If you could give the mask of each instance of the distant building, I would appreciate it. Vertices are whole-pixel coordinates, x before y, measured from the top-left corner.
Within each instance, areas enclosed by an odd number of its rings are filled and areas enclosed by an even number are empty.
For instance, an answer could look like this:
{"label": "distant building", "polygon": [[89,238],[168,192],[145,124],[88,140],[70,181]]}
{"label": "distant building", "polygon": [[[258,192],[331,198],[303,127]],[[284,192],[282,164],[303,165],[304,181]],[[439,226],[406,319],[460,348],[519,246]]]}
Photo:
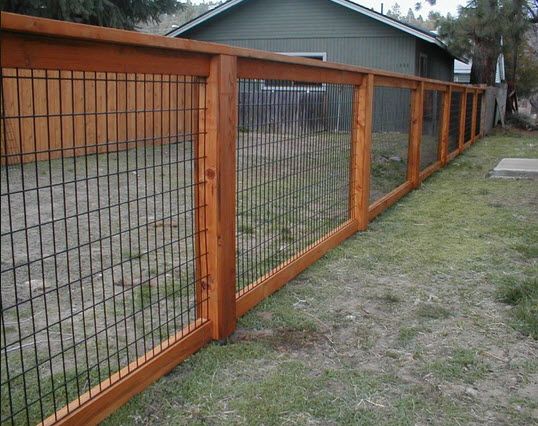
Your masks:
{"label": "distant building", "polygon": [[[471,70],[472,66],[472,61],[466,63],[456,59],[454,62],[454,82],[459,83],[466,84],[470,83]],[[495,83],[499,84],[503,81],[505,81],[505,73],[504,58],[503,54],[500,54],[497,62],[496,71]]]}

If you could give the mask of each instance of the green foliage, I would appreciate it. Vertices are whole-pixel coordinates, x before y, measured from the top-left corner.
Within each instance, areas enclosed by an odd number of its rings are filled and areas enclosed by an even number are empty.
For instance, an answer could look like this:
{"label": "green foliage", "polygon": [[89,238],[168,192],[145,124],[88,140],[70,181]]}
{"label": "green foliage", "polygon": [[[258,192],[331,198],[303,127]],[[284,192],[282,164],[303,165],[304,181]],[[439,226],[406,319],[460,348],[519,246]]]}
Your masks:
{"label": "green foliage", "polygon": [[395,3],[390,10],[387,11],[386,15],[390,17],[422,29],[429,31],[435,30],[435,20],[430,18],[430,14],[425,20],[421,14],[416,16],[413,9],[409,8],[407,14],[403,15],[399,4]]}
{"label": "green foliage", "polygon": [[95,25],[127,29],[133,29],[138,22],[157,21],[162,13],[171,13],[182,6],[177,0],[0,0],[0,10],[35,16]]}
{"label": "green foliage", "polygon": [[538,94],[538,25],[535,25],[535,28],[530,30],[527,34],[525,40],[522,42],[521,51],[519,58],[516,77],[518,93],[521,96],[529,97]]}

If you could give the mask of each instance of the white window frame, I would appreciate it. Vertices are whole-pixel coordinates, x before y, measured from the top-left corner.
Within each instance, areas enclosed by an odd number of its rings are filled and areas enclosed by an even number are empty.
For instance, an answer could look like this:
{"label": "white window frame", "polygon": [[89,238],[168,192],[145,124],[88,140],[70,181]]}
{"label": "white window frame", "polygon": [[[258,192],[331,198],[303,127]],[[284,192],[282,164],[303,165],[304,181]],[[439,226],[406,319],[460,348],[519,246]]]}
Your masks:
{"label": "white window frame", "polygon": [[[288,91],[292,90],[297,91],[302,91],[307,93],[312,92],[322,92],[326,91],[326,84],[324,83],[317,87],[300,86],[280,86],[266,85],[266,80],[261,80],[261,89],[268,91]],[[280,54],[294,57],[298,57],[316,59],[321,58],[322,62],[327,62],[327,52],[275,52]],[[307,82],[304,84],[308,84]]]}

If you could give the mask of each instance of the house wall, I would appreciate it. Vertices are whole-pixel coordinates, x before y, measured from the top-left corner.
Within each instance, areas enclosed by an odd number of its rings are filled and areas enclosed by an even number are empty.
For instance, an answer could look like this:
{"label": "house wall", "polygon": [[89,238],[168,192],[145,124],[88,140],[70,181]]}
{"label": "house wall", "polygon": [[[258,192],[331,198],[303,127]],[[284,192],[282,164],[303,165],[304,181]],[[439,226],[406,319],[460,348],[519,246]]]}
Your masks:
{"label": "house wall", "polygon": [[[251,0],[232,8],[180,36],[183,37],[281,53],[302,52],[326,53],[327,61],[387,70],[404,74],[415,75],[417,68],[417,41],[415,37],[368,17],[326,0]],[[380,95],[374,107],[374,131],[397,131],[408,128],[409,97],[392,90],[379,90]],[[445,57],[439,58],[435,46],[430,50],[427,42],[424,48],[432,57],[432,75],[451,81],[453,64],[448,62]],[[261,90],[257,85],[247,85],[250,94],[240,93],[240,99],[254,101],[258,104],[269,105],[274,98],[284,99],[285,95]],[[326,115],[343,119],[342,130],[349,130],[351,110],[351,104],[341,101],[337,113],[328,108]],[[329,89],[325,95],[327,104],[334,105],[331,100],[336,98],[349,99],[348,93],[334,93]],[[299,115],[315,128],[323,128],[297,105]],[[324,95],[314,92],[294,98],[308,105],[308,96],[318,99]],[[256,122],[266,122],[276,121],[277,117],[269,118],[262,112],[257,112],[262,116]],[[244,125],[246,115],[240,113],[240,125]],[[330,121],[324,125],[328,130],[335,127]],[[441,69],[445,64],[448,68],[445,72]],[[242,105],[241,111],[247,111]]]}
{"label": "house wall", "polygon": [[382,69],[401,73],[415,75],[415,38],[400,31],[326,0],[250,0],[248,3],[232,8],[204,24],[181,35],[181,37],[277,52],[326,52],[328,61]]}
{"label": "house wall", "polygon": [[418,76],[419,69],[418,65],[420,56],[422,54],[426,54],[428,58],[428,73],[425,77],[447,81],[453,81],[454,75],[454,61],[452,56],[447,52],[421,40],[416,39],[416,58],[415,67]]}

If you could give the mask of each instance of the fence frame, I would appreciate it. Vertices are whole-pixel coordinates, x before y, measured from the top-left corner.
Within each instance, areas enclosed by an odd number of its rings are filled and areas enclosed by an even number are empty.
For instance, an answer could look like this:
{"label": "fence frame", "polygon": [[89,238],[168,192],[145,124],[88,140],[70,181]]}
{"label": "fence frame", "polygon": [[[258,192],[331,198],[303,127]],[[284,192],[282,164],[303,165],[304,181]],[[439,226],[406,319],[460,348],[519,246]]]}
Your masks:
{"label": "fence frame", "polygon": [[[473,87],[366,68],[320,61],[210,43],[170,38],[29,17],[2,12],[1,57],[2,67],[124,73],[180,73],[207,79],[207,86],[196,94],[198,104],[205,104],[205,112],[195,119],[202,135],[195,142],[195,148],[202,159],[195,164],[194,176],[198,183],[203,183],[203,190],[195,193],[197,235],[195,251],[208,253],[207,259],[198,261],[196,266],[199,276],[207,275],[209,280],[197,283],[200,292],[207,289],[209,304],[198,311],[199,323],[163,342],[134,367],[130,365],[116,373],[107,380],[44,420],[42,424],[94,424],[102,420],[133,396],[212,340],[223,340],[235,331],[237,319],[265,298],[276,291],[330,250],[357,232],[366,230],[370,221],[401,198],[483,135],[485,125],[476,136],[478,94],[485,91],[485,87]],[[351,139],[349,220],[237,294],[235,288],[236,266],[236,178],[237,79],[242,78],[269,79],[274,78],[322,83],[346,83],[354,86]],[[411,89],[411,117],[406,181],[369,206],[372,139],[373,96],[375,86]],[[437,162],[420,171],[420,150],[423,120],[424,90],[437,90],[443,95]],[[456,89],[461,93],[458,150],[448,153],[448,144],[452,94]],[[468,93],[473,93],[472,138],[465,142],[466,101]]]}

